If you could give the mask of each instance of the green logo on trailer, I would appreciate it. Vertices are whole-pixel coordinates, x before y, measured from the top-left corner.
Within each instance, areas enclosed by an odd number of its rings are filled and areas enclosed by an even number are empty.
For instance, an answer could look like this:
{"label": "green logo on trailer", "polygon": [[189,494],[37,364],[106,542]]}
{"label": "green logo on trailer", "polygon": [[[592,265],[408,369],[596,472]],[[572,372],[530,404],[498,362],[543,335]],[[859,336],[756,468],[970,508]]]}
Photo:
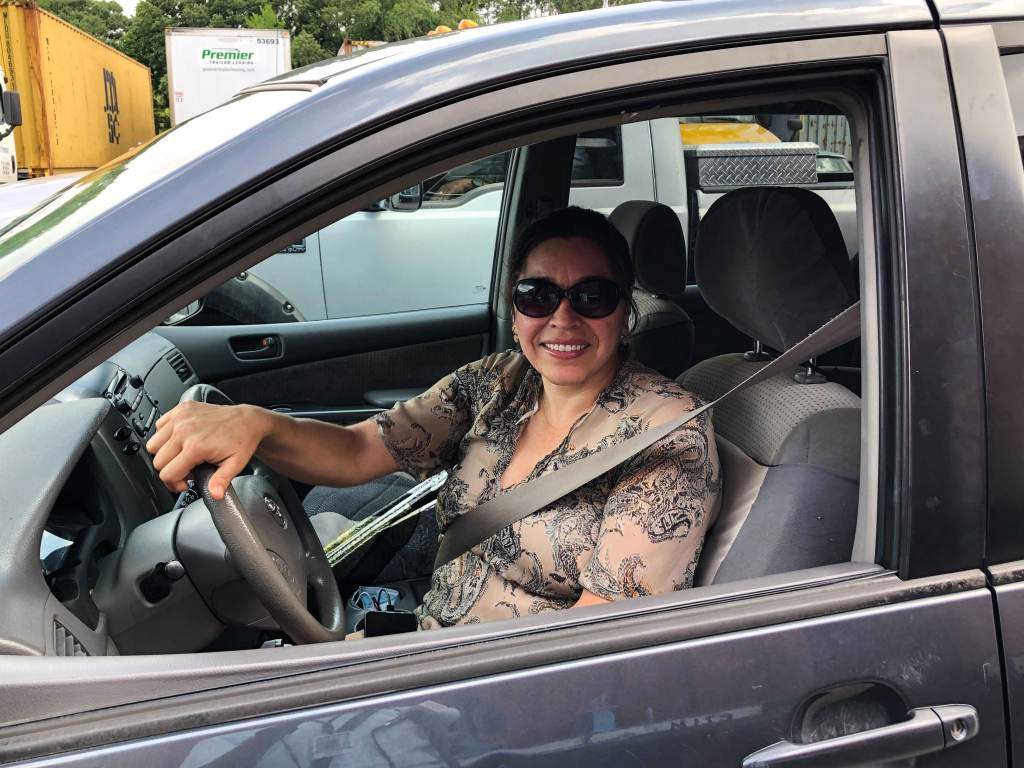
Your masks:
{"label": "green logo on trailer", "polygon": [[208,61],[236,61],[245,62],[252,61],[254,53],[241,51],[237,49],[203,49],[201,55],[201,60]]}

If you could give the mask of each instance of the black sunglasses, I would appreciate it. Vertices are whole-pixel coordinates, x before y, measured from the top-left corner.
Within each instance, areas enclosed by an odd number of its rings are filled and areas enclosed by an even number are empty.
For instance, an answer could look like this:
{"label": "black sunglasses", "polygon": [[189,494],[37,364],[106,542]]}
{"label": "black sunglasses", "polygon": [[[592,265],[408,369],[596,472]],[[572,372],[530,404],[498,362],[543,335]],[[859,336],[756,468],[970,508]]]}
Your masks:
{"label": "black sunglasses", "polygon": [[615,282],[607,278],[594,277],[585,279],[566,289],[561,288],[549,279],[543,278],[528,278],[517,281],[513,290],[513,303],[516,309],[524,315],[536,318],[549,316],[556,311],[563,298],[567,298],[573,310],[580,316],[593,319],[606,317],[615,311],[622,297],[622,292]]}

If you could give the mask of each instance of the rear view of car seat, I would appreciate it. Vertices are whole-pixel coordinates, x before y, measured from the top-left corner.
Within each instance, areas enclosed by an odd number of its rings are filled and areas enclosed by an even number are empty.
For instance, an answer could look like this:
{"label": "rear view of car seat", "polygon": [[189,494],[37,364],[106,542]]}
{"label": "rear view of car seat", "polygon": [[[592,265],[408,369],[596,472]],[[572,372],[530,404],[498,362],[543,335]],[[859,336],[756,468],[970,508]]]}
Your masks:
{"label": "rear view of car seat", "polygon": [[686,286],[686,247],[682,227],[676,213],[665,204],[636,200],[622,203],[613,210],[609,219],[623,235],[629,244],[634,266],[636,286],[632,295],[640,313],[629,337],[629,344],[637,360],[671,378],[679,376],[689,366],[694,339],[694,327],[691,318],[671,298],[682,294]]}
{"label": "rear view of car seat", "polygon": [[[858,510],[860,441],[860,398],[837,383],[800,383],[788,372],[750,387],[716,407],[712,416],[723,473],[722,505],[717,522],[707,538],[696,577],[697,585],[722,583],[850,560]],[[843,238],[832,212],[819,196],[801,188],[750,187],[732,191],[714,203],[701,222],[695,249],[695,272],[707,305],[738,329],[771,349],[782,350],[792,346],[852,304],[856,297]],[[697,364],[680,377],[682,385],[709,401],[718,397],[766,363],[762,356],[738,353],[718,356]]]}

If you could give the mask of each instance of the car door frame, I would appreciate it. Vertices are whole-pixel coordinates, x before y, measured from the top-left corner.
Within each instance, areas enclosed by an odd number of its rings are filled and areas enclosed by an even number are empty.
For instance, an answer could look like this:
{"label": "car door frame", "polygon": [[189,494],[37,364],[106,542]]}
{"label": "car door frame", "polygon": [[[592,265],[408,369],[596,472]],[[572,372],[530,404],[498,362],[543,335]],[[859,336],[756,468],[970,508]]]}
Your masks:
{"label": "car door frame", "polygon": [[[572,670],[594,658],[627,664],[656,649],[692,648],[722,639],[792,630],[807,639],[826,624],[844,632],[862,620],[885,622],[891,628],[921,611],[938,618],[958,617],[950,641],[990,657],[996,646],[991,604],[981,571],[981,548],[970,532],[985,517],[976,466],[951,465],[953,457],[934,446],[976,441],[982,433],[979,349],[951,361],[929,361],[925,349],[947,333],[961,339],[974,321],[974,285],[949,280],[970,258],[965,229],[949,216],[963,195],[946,80],[943,54],[935,30],[917,30],[726,47],[611,65],[596,79],[594,69],[569,73],[481,95],[419,115],[340,149],[328,159],[301,168],[182,234],[156,254],[160,263],[187,265],[197,244],[222,243],[190,279],[148,279],[153,296],[141,323],[157,321],[174,305],[198,296],[240,265],[251,264],[296,238],[295,209],[326,188],[350,185],[344,200],[300,224],[308,232],[422,176],[425,166],[393,164],[386,175],[338,176],[338,168],[359,168],[370,145],[380,157],[430,135],[447,138],[450,153],[426,168],[449,167],[452,126],[473,125],[474,108],[491,117],[553,101],[553,93],[580,100],[583,93],[638,87],[638,83],[692,83],[695,78],[769,68],[886,59],[894,74],[891,145],[861,143],[860,165],[889,157],[891,174],[877,172],[861,200],[885,200],[877,212],[894,220],[876,220],[873,205],[862,206],[863,232],[883,232],[878,252],[894,254],[890,264],[865,260],[879,274],[879,293],[863,299],[901,307],[877,335],[907,342],[879,346],[878,355],[892,379],[875,382],[884,421],[901,424],[893,444],[879,440],[883,472],[873,483],[887,490],[879,538],[899,544],[879,553],[884,566],[852,563],[748,582],[511,622],[447,630],[430,637],[397,637],[348,650],[342,645],[174,657],[82,659],[43,660],[1,659],[0,672],[7,701],[32,690],[15,719],[8,709],[0,735],[0,759],[23,758],[176,732],[187,721],[192,728],[352,701],[422,687],[463,684],[468,678],[489,679],[546,668]],[[993,759],[1003,747],[1002,711],[977,681],[963,690],[965,700],[984,701],[983,754]],[[956,550],[927,534],[925,520],[968,532]],[[97,300],[120,295],[139,275],[127,270],[95,289]],[[939,206],[932,191],[905,174],[923,171],[951,181]],[[508,124],[490,145],[478,136],[466,158],[508,146]],[[538,139],[555,133],[548,116],[545,128],[521,122],[516,138]],[[859,663],[888,651],[883,637],[866,644]],[[944,381],[961,387],[955,398],[961,405],[954,420],[945,412],[955,395],[942,391]],[[985,680],[985,688],[1001,679],[997,665]],[[900,375],[910,360],[921,377]],[[175,284],[179,288],[173,303],[165,297]],[[830,657],[832,648],[818,647],[820,658]],[[930,432],[912,428],[930,419]],[[269,234],[255,231],[275,219]],[[293,201],[281,217],[281,200]],[[954,310],[938,318],[938,307]],[[937,493],[947,504],[931,503]]]}
{"label": "car door frame", "polygon": [[[1015,115],[1001,60],[1004,55],[1024,53],[1024,22],[994,18],[989,21],[976,19],[943,24],[942,33],[949,52],[950,70],[960,125],[964,166],[968,180],[972,230],[975,246],[985,368],[988,463],[986,561],[989,582],[995,596],[1006,682],[1007,721],[1019,723],[1024,715],[1024,528],[1020,524],[1020,510],[1024,497],[1024,479],[1018,463],[1024,454],[1024,413],[1019,399],[1020,343],[1019,307],[1024,305],[1024,280],[1020,275],[1020,243],[1024,241],[1024,168],[1018,136],[1024,133],[1024,125],[1015,126]],[[1018,728],[1011,735],[1011,752],[1016,766],[1024,759],[1024,731]]]}

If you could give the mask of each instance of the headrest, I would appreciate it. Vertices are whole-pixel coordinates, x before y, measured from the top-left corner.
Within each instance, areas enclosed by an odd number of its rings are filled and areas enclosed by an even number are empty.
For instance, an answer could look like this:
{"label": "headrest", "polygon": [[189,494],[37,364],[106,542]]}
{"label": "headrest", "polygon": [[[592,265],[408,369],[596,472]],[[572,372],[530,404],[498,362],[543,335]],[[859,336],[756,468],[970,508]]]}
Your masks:
{"label": "headrest", "polygon": [[853,303],[855,291],[844,239],[832,211],[822,198],[807,189],[791,187],[748,187],[729,192],[714,203],[701,220],[695,250],[695,270],[697,282],[708,305],[744,333],[774,349],[785,351]]}
{"label": "headrest", "polygon": [[677,214],[668,206],[653,202],[636,200],[622,203],[613,210],[609,219],[628,241],[634,266],[636,283],[643,289],[657,296],[674,296],[683,294],[686,286],[686,246],[682,227]]}

